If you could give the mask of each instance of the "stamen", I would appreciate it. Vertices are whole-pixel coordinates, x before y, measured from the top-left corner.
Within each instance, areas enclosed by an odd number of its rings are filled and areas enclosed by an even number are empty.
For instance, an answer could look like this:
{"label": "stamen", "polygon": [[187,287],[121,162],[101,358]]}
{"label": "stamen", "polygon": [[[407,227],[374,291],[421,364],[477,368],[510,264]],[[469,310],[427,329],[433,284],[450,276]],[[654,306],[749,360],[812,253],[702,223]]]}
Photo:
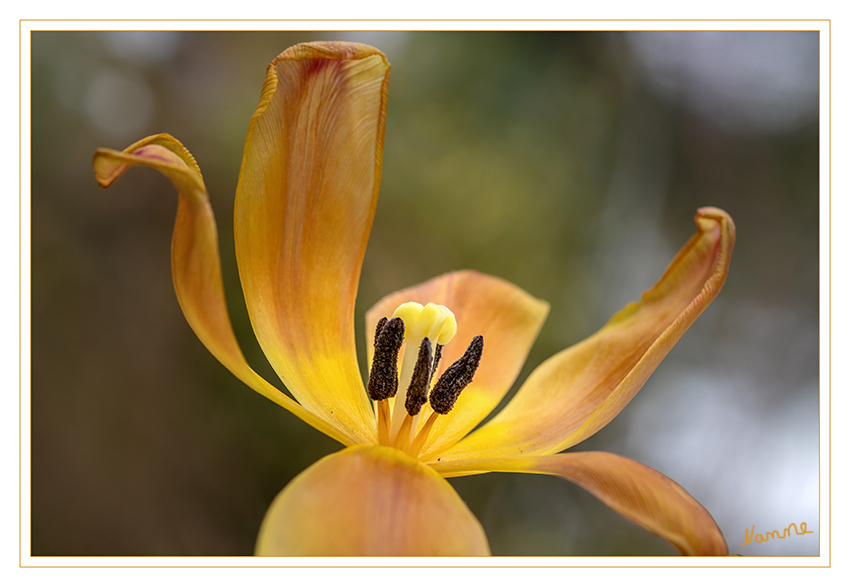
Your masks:
{"label": "stamen", "polygon": [[437,344],[435,348],[433,363],[430,373],[429,380],[429,387],[432,377],[437,371],[441,357],[441,353],[443,346],[442,344]]}
{"label": "stamen", "polygon": [[388,400],[376,401],[377,413],[377,419],[378,439],[380,446],[390,446],[389,432],[389,428],[391,416]]}
{"label": "stamen", "polygon": [[398,388],[398,354],[404,339],[404,322],[398,318],[387,321],[385,317],[379,324],[383,326],[376,332],[374,353],[371,371],[367,388],[370,398],[375,401],[381,401],[395,396]]}
{"label": "stamen", "polygon": [[418,458],[419,455],[424,445],[439,414],[432,411],[428,419],[416,435],[407,449],[406,452],[414,458]]}
{"label": "stamen", "polygon": [[406,451],[408,448],[412,434],[412,429],[415,419],[412,415],[406,415],[394,442],[394,447],[402,451]]}
{"label": "stamen", "polygon": [[405,402],[405,408],[410,416],[414,416],[418,415],[422,407],[428,401],[428,395],[429,385],[431,378],[431,371],[430,369],[432,361],[431,352],[431,344],[428,338],[424,338],[420,346],[417,361],[415,365],[410,384],[407,390],[407,394]]}
{"label": "stamen", "polygon": [[479,335],[474,338],[461,358],[447,368],[435,385],[430,395],[430,404],[434,412],[443,415],[449,413],[455,404],[462,390],[471,383],[480,361],[483,351],[483,337]]}

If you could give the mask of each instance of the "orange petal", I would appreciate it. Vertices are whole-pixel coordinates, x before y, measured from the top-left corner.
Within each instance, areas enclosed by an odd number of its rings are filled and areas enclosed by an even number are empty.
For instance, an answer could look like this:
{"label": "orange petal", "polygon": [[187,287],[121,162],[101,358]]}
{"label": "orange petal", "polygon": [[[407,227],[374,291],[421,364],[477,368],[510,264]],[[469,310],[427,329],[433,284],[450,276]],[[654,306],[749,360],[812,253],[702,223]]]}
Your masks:
{"label": "orange petal", "polygon": [[720,556],[728,554],[726,542],[720,530],[708,511],[679,485],[664,475],[636,461],[606,452],[577,452],[556,455],[525,458],[505,457],[453,463],[447,465],[437,464],[436,468],[446,476],[461,474],[465,471],[527,472],[560,476],[584,488],[611,508],[639,525],[669,541],[684,555],[707,556]]}
{"label": "orange petal", "polygon": [[288,389],[306,407],[351,435],[374,441],[375,419],[363,386],[356,355],[353,319],[360,269],[375,210],[380,181],[389,67],[383,54],[368,46],[343,43],[307,43],[287,49],[269,65],[259,105],[250,123],[237,190],[235,213],[236,254],[248,311],[260,345]]}
{"label": "orange petal", "polygon": [[346,449],[322,459],[293,480],[275,499],[262,521],[255,553],[261,556],[485,556],[490,554],[488,542],[481,525],[450,485],[432,470],[401,452],[389,447],[361,445]]}
{"label": "orange petal", "polygon": [[489,422],[440,456],[442,461],[514,454],[549,454],[561,451],[590,436],[603,427],[630,401],[673,346],[719,292],[725,280],[735,239],[735,228],[731,218],[724,211],[714,208],[701,208],[696,217],[698,231],[678,254],[656,285],[642,296],[639,303],[631,303],[613,317],[604,328],[590,338],[550,358],[534,371],[505,409]]}
{"label": "orange petal", "polygon": [[306,410],[255,373],[245,361],[233,332],[226,306],[222,282],[216,224],[200,171],[194,159],[181,143],[169,135],[163,134],[144,138],[121,152],[108,149],[97,149],[93,163],[97,180],[101,187],[107,188],[133,165],[147,166],[158,170],[171,180],[178,191],[178,209],[172,243],[172,271],[176,294],[188,322],[199,338],[215,357],[242,381],[263,395],[287,409],[314,427],[345,444],[354,444],[355,439],[348,436]]}
{"label": "orange petal", "polygon": [[[506,281],[473,271],[459,271],[446,274],[386,296],[367,312],[366,325],[368,356],[371,365],[374,330],[379,319],[385,316],[389,317],[400,304],[411,301],[423,304],[430,302],[446,306],[454,313],[458,328],[454,339],[443,348],[439,371],[443,371],[462,355],[475,335],[483,335],[485,343],[484,352],[473,381],[461,394],[457,403],[449,414],[438,418],[422,451],[423,457],[439,452],[464,436],[492,411],[512,385],[520,370],[549,310],[549,305]],[[421,426],[427,419],[430,409],[427,405],[419,421]]]}

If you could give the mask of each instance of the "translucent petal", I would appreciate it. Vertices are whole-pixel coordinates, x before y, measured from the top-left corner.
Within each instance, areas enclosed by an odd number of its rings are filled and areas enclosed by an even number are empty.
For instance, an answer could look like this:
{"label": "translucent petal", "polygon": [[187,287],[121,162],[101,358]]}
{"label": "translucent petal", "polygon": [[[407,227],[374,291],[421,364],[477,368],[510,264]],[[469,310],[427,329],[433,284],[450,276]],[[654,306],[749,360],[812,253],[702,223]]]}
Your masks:
{"label": "translucent petal", "polygon": [[356,355],[353,319],[360,269],[376,206],[380,180],[389,72],[385,55],[368,46],[346,43],[308,43],[289,48],[269,64],[259,104],[250,124],[238,183],[235,212],[236,254],[248,311],[260,344],[278,375],[301,404],[352,436],[375,440],[375,419],[363,386]]}

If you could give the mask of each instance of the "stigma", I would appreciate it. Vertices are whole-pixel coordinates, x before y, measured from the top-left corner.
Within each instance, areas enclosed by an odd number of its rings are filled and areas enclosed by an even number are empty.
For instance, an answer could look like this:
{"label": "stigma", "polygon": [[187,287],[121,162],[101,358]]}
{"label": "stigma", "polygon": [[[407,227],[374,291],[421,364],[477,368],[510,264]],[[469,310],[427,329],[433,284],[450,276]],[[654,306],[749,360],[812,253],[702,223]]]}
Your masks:
{"label": "stigma", "polygon": [[[379,444],[397,448],[417,458],[437,417],[449,413],[464,388],[469,385],[478,367],[483,351],[483,337],[475,336],[462,357],[449,366],[431,387],[440,362],[442,347],[453,339],[457,331],[457,324],[453,313],[444,306],[431,303],[424,305],[408,301],[397,308],[390,319],[382,318],[376,326],[373,360],[367,390],[376,407]],[[404,344],[404,351],[400,372],[398,366],[398,353]],[[429,416],[423,425],[419,425],[420,415],[423,415],[423,406]],[[394,397],[392,411],[389,403]],[[403,395],[395,397],[399,389]]]}

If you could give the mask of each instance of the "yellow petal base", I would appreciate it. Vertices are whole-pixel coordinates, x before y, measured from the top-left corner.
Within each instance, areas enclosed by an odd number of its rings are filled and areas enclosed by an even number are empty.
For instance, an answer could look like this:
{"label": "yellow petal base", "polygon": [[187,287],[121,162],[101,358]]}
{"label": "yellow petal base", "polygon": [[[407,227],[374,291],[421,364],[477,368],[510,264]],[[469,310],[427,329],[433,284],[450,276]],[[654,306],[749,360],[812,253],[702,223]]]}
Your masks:
{"label": "yellow petal base", "polygon": [[486,536],[480,524],[451,486],[433,470],[395,449],[381,446],[359,445],[325,457],[297,477],[276,497],[262,522],[255,551],[258,556],[489,556],[490,550]]}

